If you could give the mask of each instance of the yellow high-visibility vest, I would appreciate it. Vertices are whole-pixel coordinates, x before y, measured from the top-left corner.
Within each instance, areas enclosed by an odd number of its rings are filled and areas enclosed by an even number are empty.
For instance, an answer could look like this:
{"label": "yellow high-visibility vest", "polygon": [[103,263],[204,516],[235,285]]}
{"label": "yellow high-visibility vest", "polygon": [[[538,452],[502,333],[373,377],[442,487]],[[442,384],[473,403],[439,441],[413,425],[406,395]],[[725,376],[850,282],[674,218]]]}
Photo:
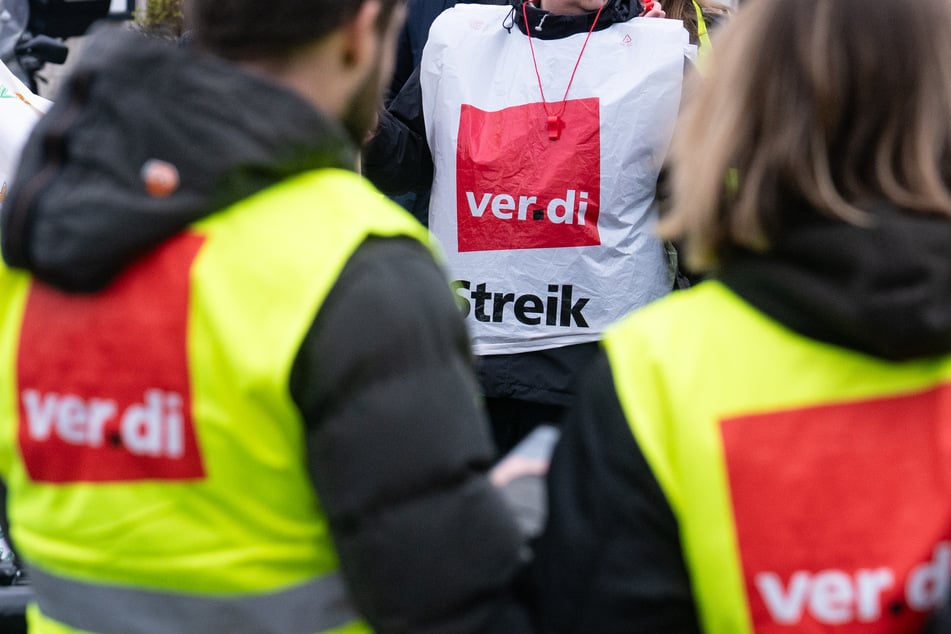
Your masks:
{"label": "yellow high-visibility vest", "polygon": [[307,173],[268,189],[196,223],[136,261],[103,291],[89,295],[69,295],[44,285],[23,272],[0,267],[0,474],[7,487],[12,538],[29,566],[38,604],[30,609],[31,631],[184,631],[367,632],[349,601],[326,519],[307,472],[304,422],[288,390],[291,369],[304,337],[350,256],[370,236],[408,236],[427,243],[426,229],[354,173],[328,169]]}
{"label": "yellow high-visibility vest", "polygon": [[684,557],[704,632],[725,634],[835,631],[834,626],[878,632],[916,631],[951,582],[951,356],[894,363],[801,336],[759,312],[718,282],[710,281],[661,300],[637,312],[610,331],[604,340],[621,406],[638,443],[678,521]]}

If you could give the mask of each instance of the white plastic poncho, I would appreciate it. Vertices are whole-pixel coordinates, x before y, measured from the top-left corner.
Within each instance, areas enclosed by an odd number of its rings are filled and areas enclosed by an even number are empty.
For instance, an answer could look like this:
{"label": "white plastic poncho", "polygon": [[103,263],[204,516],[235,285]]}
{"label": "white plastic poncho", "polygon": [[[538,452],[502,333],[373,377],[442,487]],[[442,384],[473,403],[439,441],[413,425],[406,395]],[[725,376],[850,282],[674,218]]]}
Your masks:
{"label": "white plastic poncho", "polygon": [[[681,21],[638,18],[591,33],[558,123],[558,140],[550,140],[548,115],[560,112],[564,94],[587,33],[551,40],[532,39],[534,57],[524,33],[503,28],[508,7],[459,5],[438,16],[423,54],[421,80],[427,135],[435,166],[429,226],[441,245],[478,355],[531,351],[599,340],[604,328],[630,311],[667,293],[672,288],[672,271],[662,243],[651,233],[656,219],[656,184],[680,101],[685,59],[695,54]],[[548,104],[542,104],[535,68],[536,62]]]}

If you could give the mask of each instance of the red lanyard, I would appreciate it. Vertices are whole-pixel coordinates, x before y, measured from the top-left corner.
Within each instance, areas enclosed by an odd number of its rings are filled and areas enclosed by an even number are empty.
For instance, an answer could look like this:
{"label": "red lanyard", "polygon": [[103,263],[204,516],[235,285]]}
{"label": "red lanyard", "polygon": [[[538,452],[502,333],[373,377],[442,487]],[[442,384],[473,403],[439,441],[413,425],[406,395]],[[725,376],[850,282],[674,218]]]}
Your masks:
{"label": "red lanyard", "polygon": [[548,134],[550,140],[559,140],[563,125],[561,118],[566,109],[568,94],[589,39],[604,8],[603,4],[598,10],[585,39],[577,60],[574,66],[565,91],[560,110],[554,114],[549,108],[545,95],[537,63],[527,16],[527,1],[522,4],[524,22],[528,39],[543,106],[547,116]]}

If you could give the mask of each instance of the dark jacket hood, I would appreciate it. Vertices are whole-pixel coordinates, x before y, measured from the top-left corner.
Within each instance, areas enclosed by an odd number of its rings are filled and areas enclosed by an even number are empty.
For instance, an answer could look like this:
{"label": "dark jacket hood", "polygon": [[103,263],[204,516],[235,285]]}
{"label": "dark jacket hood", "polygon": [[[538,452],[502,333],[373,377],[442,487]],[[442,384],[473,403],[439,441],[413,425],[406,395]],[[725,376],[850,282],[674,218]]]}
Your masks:
{"label": "dark jacket hood", "polygon": [[[574,15],[557,15],[539,8],[530,2],[526,2],[524,17],[522,3],[516,2],[511,14],[511,20],[523,34],[527,33],[525,19],[527,15],[528,26],[531,30],[531,37],[539,39],[558,39],[579,33],[587,33],[591,28],[597,15],[597,11]],[[603,30],[616,23],[628,21],[641,13],[642,7],[638,0],[608,0],[593,30]]]}
{"label": "dark jacket hood", "polygon": [[767,254],[742,253],[731,259],[719,274],[722,281],[758,309],[800,334],[885,359],[899,361],[951,353],[951,219],[942,216],[900,211],[886,205],[869,207],[870,225],[862,227],[816,217],[790,230]]}
{"label": "dark jacket hood", "polygon": [[[133,33],[111,30],[95,35],[59,97],[31,135],[1,214],[0,237],[4,259],[12,266],[27,269],[44,281],[68,291],[92,291],[104,287],[129,261],[195,221],[293,174],[321,167],[353,168],[357,150],[342,127],[289,90],[243,71],[232,64],[168,42]],[[181,185],[165,198],[148,194],[143,179],[143,166],[156,159],[177,167]]]}

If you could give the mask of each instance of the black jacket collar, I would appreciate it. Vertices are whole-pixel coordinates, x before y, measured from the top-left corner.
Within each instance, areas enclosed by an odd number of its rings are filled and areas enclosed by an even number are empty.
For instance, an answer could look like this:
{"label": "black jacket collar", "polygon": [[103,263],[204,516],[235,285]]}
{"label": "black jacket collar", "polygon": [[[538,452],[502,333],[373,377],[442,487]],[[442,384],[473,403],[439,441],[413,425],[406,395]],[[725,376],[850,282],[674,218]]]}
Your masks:
{"label": "black jacket collar", "polygon": [[[531,37],[548,40],[564,38],[579,33],[587,33],[591,28],[597,12],[592,12],[576,15],[557,15],[539,8],[531,2],[525,1],[525,10],[528,20],[528,26],[531,30]],[[603,9],[594,30],[603,30],[616,23],[627,21],[638,15],[642,8],[637,0],[608,0],[608,4]],[[523,14],[523,5],[513,7],[513,22],[523,34],[528,34]]]}
{"label": "black jacket collar", "polygon": [[766,254],[745,252],[733,255],[718,274],[721,281],[762,312],[801,335],[885,359],[904,360],[951,353],[951,259],[948,255],[951,244],[951,219],[945,216],[900,211],[886,205],[869,206],[870,225],[862,227],[815,216],[785,233]]}

